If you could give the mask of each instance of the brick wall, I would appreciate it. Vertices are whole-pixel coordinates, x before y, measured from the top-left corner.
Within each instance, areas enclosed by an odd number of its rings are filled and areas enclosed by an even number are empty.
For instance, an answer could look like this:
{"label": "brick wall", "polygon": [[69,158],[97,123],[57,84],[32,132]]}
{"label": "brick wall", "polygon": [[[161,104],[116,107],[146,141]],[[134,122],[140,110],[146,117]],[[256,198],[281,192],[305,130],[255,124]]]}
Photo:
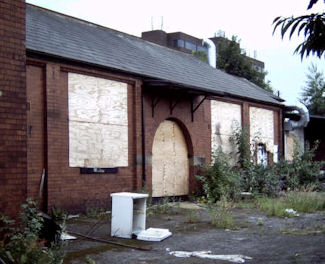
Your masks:
{"label": "brick wall", "polygon": [[[210,104],[209,100],[205,100],[203,104],[198,108],[194,114],[192,123],[190,98],[187,98],[184,94],[177,104],[171,114],[170,109],[170,98],[177,100],[177,95],[169,94],[167,93],[161,97],[154,109],[154,113],[152,116],[152,95],[146,93],[145,100],[145,116],[146,138],[146,156],[151,156],[152,152],[153,142],[156,131],[161,122],[167,119],[175,121],[181,128],[185,137],[187,144],[190,161],[189,184],[189,193],[191,194],[195,191],[196,183],[194,176],[199,170],[199,166],[194,166],[193,161],[194,157],[204,157],[205,159],[206,165],[209,164],[211,148]],[[151,179],[152,175],[152,167],[147,165],[146,169],[147,185],[151,190],[152,183]],[[197,105],[203,97],[198,97],[194,99],[194,104]]]}
{"label": "brick wall", "polygon": [[[43,170],[47,168],[46,163],[46,137],[45,130],[46,124],[45,115],[46,117],[45,108],[45,92],[44,71],[44,67],[41,65],[27,65],[26,74],[27,72],[27,140],[27,152],[28,178],[27,195],[35,200],[39,200],[39,194],[41,178]],[[44,179],[43,192],[44,196],[46,192],[46,183]],[[44,197],[41,197],[41,207],[43,207]]]}
{"label": "brick wall", "polygon": [[[142,84],[141,80],[125,75],[121,75],[100,69],[96,69],[86,66],[53,61],[46,61],[40,57],[28,59],[28,87],[34,87],[33,95],[27,94],[35,99],[42,96],[41,88],[44,84],[44,102],[38,105],[40,112],[42,104],[45,108],[45,125],[43,129],[39,124],[43,116],[37,113],[30,115],[28,126],[34,123],[33,129],[39,126],[33,133],[41,135],[44,128],[44,147],[41,143],[33,142],[29,136],[29,146],[33,146],[36,151],[28,153],[28,160],[34,167],[28,169],[36,168],[35,174],[30,173],[29,183],[29,193],[36,196],[39,185],[40,170],[42,166],[40,162],[36,163],[44,149],[45,167],[47,167],[48,209],[55,207],[67,209],[72,212],[83,211],[93,208],[110,207],[110,193],[122,191],[139,191],[142,186],[142,159],[141,108]],[[79,168],[69,168],[69,133],[68,106],[68,72],[72,72],[124,82],[128,83],[128,141],[129,151],[128,156],[129,166],[118,168],[118,173],[96,174],[81,174]],[[144,93],[145,125],[146,182],[147,187],[150,191],[151,185],[152,169],[150,161],[154,137],[157,129],[161,122],[167,119],[175,121],[181,127],[187,143],[190,162],[190,193],[194,192],[197,184],[194,178],[200,167],[194,164],[204,156],[206,165],[210,163],[211,141],[211,109],[209,100],[205,100],[193,115],[193,122],[191,112],[191,98],[185,93],[178,95],[164,89],[163,93],[158,95],[159,99],[152,115],[152,92],[156,91],[155,87],[149,88]],[[249,122],[249,106],[266,107],[262,104],[255,104],[237,100],[217,97],[213,99],[234,102],[242,105],[243,114],[242,122]],[[170,105],[170,98],[177,103],[171,114]],[[193,100],[194,106],[198,105],[203,97],[199,96]],[[275,137],[280,138],[281,122],[275,122],[279,126]],[[276,107],[267,107],[273,110],[280,114],[280,109]],[[36,64],[43,65],[36,68]]]}
{"label": "brick wall", "polygon": [[26,171],[27,167],[26,152],[26,89],[25,56],[25,0],[2,0],[0,3],[0,213],[4,213],[13,217],[26,197],[26,192],[27,176]]}
{"label": "brick wall", "polygon": [[154,31],[142,32],[142,39],[155,43],[162,46],[167,46],[167,33],[161,30],[152,30]]}
{"label": "brick wall", "polygon": [[[135,191],[141,189],[141,164],[136,164],[135,157],[141,154],[141,82],[136,79],[107,73],[107,72],[80,67],[37,59],[28,59],[27,76],[28,97],[31,101],[28,113],[28,128],[33,127],[28,137],[28,162],[29,166],[28,191],[30,196],[37,197],[42,168],[46,168],[47,186],[47,192],[44,200],[47,204],[48,210],[54,207],[66,209],[71,212],[78,212],[93,208],[106,208],[110,206],[110,193],[121,191]],[[128,160],[129,167],[118,167],[118,173],[96,174],[80,174],[80,168],[69,168],[69,137],[68,92],[68,72],[73,72],[86,75],[120,81],[127,83],[128,97],[128,143],[129,147]]]}

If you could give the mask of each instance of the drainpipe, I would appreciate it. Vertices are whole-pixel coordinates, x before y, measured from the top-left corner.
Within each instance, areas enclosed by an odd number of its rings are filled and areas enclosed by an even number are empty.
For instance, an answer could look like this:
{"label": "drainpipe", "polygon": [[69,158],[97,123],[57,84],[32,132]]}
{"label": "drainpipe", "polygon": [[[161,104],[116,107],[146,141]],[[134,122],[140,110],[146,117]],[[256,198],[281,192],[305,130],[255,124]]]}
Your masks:
{"label": "drainpipe", "polygon": [[203,39],[202,43],[203,47],[204,45],[207,46],[208,50],[208,61],[210,66],[214,68],[216,68],[216,48],[214,42],[209,39]]}
{"label": "drainpipe", "polygon": [[142,134],[142,187],[145,187],[146,185],[146,167],[145,160],[146,162],[145,153],[145,117],[144,100],[144,90],[142,86],[141,101],[141,116],[142,122],[141,126]]}

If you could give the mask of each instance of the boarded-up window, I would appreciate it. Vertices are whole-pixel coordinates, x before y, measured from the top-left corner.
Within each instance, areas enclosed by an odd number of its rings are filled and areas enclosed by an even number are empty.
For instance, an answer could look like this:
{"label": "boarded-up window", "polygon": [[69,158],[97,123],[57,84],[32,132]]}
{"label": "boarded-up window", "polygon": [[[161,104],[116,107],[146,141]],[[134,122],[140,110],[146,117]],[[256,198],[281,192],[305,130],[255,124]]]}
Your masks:
{"label": "boarded-up window", "polygon": [[128,129],[127,106],[127,84],[115,81],[72,73],[68,73],[69,101],[69,163],[70,167],[117,167],[128,166]]}
{"label": "boarded-up window", "polygon": [[274,150],[274,111],[256,107],[250,107],[250,133],[252,150],[254,153],[254,149],[257,144],[261,143],[265,145],[267,151],[273,154]]}
{"label": "boarded-up window", "polygon": [[215,151],[220,146],[224,152],[228,154],[232,154],[234,160],[235,158],[236,151],[234,151],[234,147],[230,140],[231,137],[236,130],[236,129],[241,128],[241,106],[238,104],[229,103],[213,100],[211,102],[211,125],[212,129],[211,142],[212,151]]}

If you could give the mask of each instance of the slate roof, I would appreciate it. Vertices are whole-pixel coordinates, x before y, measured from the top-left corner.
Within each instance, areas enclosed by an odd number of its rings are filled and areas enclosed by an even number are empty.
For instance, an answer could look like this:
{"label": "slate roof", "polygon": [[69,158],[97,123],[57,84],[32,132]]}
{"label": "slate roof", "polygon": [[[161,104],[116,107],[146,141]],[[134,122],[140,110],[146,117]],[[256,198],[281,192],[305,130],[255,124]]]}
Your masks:
{"label": "slate roof", "polygon": [[57,56],[63,58],[93,64],[110,68],[149,78],[165,81],[192,89],[214,94],[223,93],[276,104],[281,104],[274,95],[268,92],[243,78],[236,77],[215,69],[191,55],[177,51],[145,41],[140,38],[61,14],[42,8],[27,4],[26,7],[26,46],[27,50],[39,53]]}

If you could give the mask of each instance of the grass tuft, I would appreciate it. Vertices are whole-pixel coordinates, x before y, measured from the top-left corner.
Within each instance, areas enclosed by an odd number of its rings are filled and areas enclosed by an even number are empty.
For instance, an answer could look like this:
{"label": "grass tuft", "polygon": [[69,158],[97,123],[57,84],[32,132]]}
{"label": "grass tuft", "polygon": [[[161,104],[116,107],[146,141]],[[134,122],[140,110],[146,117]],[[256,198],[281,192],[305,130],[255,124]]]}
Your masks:
{"label": "grass tuft", "polygon": [[325,193],[309,192],[289,192],[286,197],[283,197],[275,199],[264,197],[257,199],[257,203],[260,208],[269,216],[285,217],[289,216],[289,217],[294,215],[289,215],[285,213],[285,209],[289,209],[291,208],[295,210],[299,213],[316,213],[314,212],[325,210]]}
{"label": "grass tuft", "polygon": [[211,219],[211,223],[214,227],[224,229],[238,229],[238,227],[235,223],[231,209],[233,205],[233,204],[227,201],[226,197],[222,197],[220,201],[215,204],[209,206],[208,209]]}

